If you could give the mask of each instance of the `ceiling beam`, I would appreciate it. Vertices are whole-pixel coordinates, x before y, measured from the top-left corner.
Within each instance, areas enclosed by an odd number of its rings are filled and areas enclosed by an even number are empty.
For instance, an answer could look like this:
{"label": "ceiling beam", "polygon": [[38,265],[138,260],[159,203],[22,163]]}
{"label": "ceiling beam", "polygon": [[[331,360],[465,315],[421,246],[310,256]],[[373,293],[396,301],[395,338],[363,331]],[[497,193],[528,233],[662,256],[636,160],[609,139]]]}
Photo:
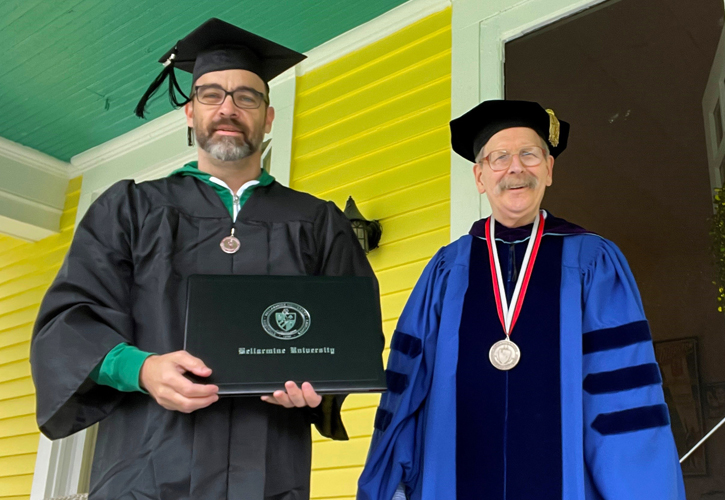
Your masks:
{"label": "ceiling beam", "polygon": [[66,189],[68,185],[71,165],[27,147],[0,137],[0,233],[28,241],[37,241],[60,231],[60,220],[64,206]]}

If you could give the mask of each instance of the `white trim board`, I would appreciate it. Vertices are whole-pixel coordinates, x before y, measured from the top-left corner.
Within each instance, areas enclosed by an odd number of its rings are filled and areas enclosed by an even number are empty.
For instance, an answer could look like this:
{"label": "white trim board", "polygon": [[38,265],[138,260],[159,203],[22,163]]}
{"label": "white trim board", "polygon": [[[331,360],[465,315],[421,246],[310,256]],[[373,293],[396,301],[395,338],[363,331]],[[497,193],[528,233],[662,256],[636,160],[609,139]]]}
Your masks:
{"label": "white trim board", "polygon": [[39,171],[61,177],[68,178],[68,173],[71,167],[69,163],[60,160],[31,148],[9,140],[0,136],[0,165],[5,158],[35,169]]}
{"label": "white trim board", "polygon": [[78,491],[83,451],[87,430],[83,430],[64,439],[52,441],[41,434],[38,448],[30,498],[32,500],[40,500],[59,497],[59,498],[76,495]]}
{"label": "white trim board", "polygon": [[706,86],[703,92],[702,107],[711,189],[721,188],[725,181],[722,177],[720,167],[725,160],[725,139],[718,144],[715,130],[716,126],[714,112],[716,104],[720,106],[721,118],[721,126],[725,131],[725,118],[722,114],[725,103],[725,66],[723,62],[725,58],[725,30],[723,28]]}
{"label": "white trim board", "polygon": [[296,68],[291,68],[275,79],[273,88],[270,84],[270,99],[274,101],[275,115],[270,136],[273,138],[272,143],[270,172],[278,182],[285,186],[289,186],[292,152],[293,127],[296,92]]}
{"label": "white trim board", "polygon": [[48,230],[37,225],[17,220],[17,219],[0,215],[0,233],[11,237],[17,239],[28,242],[35,242],[58,233],[58,231]]}
{"label": "white trim board", "polygon": [[26,147],[0,137],[0,233],[28,241],[37,241],[60,231],[60,221],[65,202],[68,181],[65,163]]}
{"label": "white trim board", "polygon": [[74,176],[82,174],[91,169],[120,157],[135,149],[140,149],[147,145],[152,144],[162,138],[186,128],[186,120],[183,109],[177,109],[142,125],[137,128],[79,154],[71,158],[71,163]]}

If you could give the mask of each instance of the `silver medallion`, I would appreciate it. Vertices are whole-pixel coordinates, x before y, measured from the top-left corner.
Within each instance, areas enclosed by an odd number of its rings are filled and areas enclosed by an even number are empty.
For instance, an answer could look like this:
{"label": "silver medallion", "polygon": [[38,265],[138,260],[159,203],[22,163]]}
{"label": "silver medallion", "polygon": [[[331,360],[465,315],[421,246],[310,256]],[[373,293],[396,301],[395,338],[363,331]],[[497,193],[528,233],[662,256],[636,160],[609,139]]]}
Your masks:
{"label": "silver medallion", "polygon": [[505,371],[512,369],[518,364],[521,354],[519,347],[507,338],[494,344],[489,351],[489,357],[490,361],[495,368]]}
{"label": "silver medallion", "polygon": [[222,239],[220,246],[223,251],[228,254],[232,254],[236,253],[239,249],[241,245],[239,240],[234,236],[235,229],[233,227],[230,235]]}

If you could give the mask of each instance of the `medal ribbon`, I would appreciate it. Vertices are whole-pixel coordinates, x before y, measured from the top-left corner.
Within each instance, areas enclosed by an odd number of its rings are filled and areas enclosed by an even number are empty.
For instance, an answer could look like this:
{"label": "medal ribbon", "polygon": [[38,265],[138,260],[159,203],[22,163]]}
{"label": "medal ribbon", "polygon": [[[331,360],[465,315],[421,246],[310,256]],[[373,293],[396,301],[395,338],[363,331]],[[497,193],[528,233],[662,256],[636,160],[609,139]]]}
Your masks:
{"label": "medal ribbon", "polygon": [[532,233],[527,246],[522,265],[524,272],[519,275],[512,297],[511,304],[508,304],[504,288],[503,279],[498,255],[496,247],[494,228],[495,222],[493,216],[489,217],[485,226],[486,239],[489,253],[489,260],[498,315],[505,334],[509,337],[515,325],[520,313],[531,277],[543,234],[545,214],[542,210],[534,222]]}

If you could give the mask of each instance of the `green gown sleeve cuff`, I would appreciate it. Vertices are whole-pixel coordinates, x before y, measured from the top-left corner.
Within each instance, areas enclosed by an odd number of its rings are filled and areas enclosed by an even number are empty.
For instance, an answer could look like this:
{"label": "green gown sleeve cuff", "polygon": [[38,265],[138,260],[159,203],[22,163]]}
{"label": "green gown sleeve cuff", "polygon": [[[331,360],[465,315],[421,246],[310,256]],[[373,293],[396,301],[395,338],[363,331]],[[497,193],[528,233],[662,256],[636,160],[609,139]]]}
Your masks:
{"label": "green gown sleeve cuff", "polygon": [[123,392],[140,392],[147,393],[139,386],[139,377],[141,368],[146,358],[154,354],[143,351],[127,343],[121,343],[112,349],[96,367],[90,374],[90,378],[98,384],[108,386]]}

